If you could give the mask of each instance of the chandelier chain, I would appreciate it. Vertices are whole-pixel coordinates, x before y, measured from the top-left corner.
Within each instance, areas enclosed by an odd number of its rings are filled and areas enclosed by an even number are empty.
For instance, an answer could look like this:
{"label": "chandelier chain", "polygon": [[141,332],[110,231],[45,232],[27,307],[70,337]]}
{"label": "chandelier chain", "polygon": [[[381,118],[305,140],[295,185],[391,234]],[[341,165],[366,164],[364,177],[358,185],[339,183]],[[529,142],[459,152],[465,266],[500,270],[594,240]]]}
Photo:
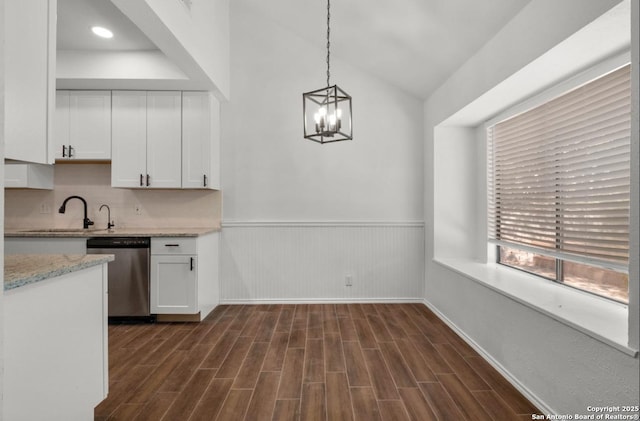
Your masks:
{"label": "chandelier chain", "polygon": [[330,0],[327,0],[327,45],[326,43],[327,49],[327,55],[326,59],[327,65],[327,86],[330,86]]}
{"label": "chandelier chain", "polygon": [[323,144],[353,139],[352,118],[352,97],[345,92],[336,85],[331,85],[330,49],[331,45],[331,7],[330,0],[326,0],[326,87],[303,93],[303,114],[304,138]]}

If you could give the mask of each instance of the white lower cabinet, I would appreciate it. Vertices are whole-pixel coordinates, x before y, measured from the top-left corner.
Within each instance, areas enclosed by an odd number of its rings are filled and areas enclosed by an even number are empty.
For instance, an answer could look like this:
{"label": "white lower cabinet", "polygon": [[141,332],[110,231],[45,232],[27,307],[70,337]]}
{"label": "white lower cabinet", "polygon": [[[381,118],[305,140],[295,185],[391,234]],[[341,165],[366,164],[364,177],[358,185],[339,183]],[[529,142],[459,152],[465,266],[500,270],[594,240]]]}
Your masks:
{"label": "white lower cabinet", "polygon": [[197,313],[197,275],[196,256],[151,255],[151,313],[160,314],[192,314]]}
{"label": "white lower cabinet", "polygon": [[211,233],[197,237],[155,237],[151,239],[151,260],[150,305],[152,314],[163,315],[191,315],[196,316],[196,320],[201,320],[208,315],[219,302],[218,261],[218,233]]}
{"label": "white lower cabinet", "polygon": [[94,420],[94,407],[107,397],[109,384],[108,373],[107,285],[107,263],[78,271],[64,274],[32,284],[5,291],[3,319],[4,325],[4,361],[3,386],[4,404],[0,412],[1,419],[14,421],[53,420]]}

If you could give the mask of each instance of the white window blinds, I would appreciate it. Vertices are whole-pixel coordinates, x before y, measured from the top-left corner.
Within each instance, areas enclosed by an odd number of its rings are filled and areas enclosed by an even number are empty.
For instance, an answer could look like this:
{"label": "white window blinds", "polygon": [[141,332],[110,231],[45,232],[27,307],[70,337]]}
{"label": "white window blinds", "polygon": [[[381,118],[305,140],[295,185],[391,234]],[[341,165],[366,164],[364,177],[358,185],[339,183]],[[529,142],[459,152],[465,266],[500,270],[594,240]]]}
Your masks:
{"label": "white window blinds", "polygon": [[488,225],[489,239],[498,244],[516,247],[564,259],[601,265],[626,270],[628,266],[630,163],[630,66],[627,65],[537,107],[498,123],[488,129]]}

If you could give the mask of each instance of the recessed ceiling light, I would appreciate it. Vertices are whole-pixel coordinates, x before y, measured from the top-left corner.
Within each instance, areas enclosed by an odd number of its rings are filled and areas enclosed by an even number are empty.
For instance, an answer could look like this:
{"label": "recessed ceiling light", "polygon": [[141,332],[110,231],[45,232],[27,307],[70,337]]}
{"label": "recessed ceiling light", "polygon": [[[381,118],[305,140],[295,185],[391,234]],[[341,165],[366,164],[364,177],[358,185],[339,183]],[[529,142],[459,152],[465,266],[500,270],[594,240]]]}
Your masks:
{"label": "recessed ceiling light", "polygon": [[113,32],[106,28],[97,26],[92,26],[94,27],[91,27],[92,32],[96,35],[103,38],[112,38],[113,36]]}

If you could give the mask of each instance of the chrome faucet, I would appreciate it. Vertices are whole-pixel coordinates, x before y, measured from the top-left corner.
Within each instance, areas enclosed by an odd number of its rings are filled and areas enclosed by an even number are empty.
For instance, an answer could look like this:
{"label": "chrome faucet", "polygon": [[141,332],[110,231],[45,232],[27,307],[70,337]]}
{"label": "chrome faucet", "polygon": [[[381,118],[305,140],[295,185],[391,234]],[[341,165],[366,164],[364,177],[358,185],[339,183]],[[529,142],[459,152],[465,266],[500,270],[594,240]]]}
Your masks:
{"label": "chrome faucet", "polygon": [[110,207],[106,204],[102,204],[99,209],[100,212],[103,208],[104,207],[106,207],[108,212],[108,219],[107,230],[109,230],[115,226],[116,225],[112,222],[110,214]]}
{"label": "chrome faucet", "polygon": [[72,199],[78,199],[83,202],[84,210],[83,227],[84,229],[88,229],[90,225],[94,225],[94,222],[89,219],[87,215],[87,203],[85,199],[79,196],[73,195],[75,196],[69,196],[69,197],[65,199],[63,203],[59,209],[59,213],[65,213],[66,209],[66,205],[69,200]]}

